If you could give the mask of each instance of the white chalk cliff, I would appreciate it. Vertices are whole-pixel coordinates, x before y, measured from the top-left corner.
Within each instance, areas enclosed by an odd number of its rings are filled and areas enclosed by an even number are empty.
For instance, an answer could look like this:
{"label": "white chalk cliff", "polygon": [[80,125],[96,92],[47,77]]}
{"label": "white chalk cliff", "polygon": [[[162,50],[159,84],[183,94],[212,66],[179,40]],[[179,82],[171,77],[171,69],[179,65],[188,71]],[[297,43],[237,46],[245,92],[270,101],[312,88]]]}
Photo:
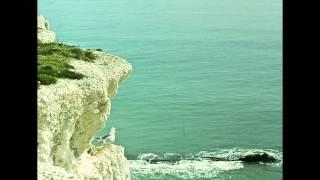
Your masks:
{"label": "white chalk cliff", "polygon": [[132,69],[131,65],[125,60],[107,53],[97,51],[93,52],[99,57],[93,62],[88,62],[77,60],[71,60],[71,65],[75,67],[74,71],[79,72],[87,77],[79,80],[63,79],[58,79],[57,84],[45,85],[40,85],[38,92],[38,175],[38,180],[61,179],[86,179],[109,180],[126,180],[130,179],[129,169],[127,160],[124,155],[124,148],[118,145],[107,145],[93,153],[88,153],[92,147],[91,142],[94,135],[103,128],[106,120],[110,114],[112,97],[117,93],[119,82],[125,78],[131,73]]}
{"label": "white chalk cliff", "polygon": [[49,30],[49,22],[42,16],[38,16],[37,19],[37,39],[42,43],[50,43],[55,42],[56,38],[56,36],[54,32]]}

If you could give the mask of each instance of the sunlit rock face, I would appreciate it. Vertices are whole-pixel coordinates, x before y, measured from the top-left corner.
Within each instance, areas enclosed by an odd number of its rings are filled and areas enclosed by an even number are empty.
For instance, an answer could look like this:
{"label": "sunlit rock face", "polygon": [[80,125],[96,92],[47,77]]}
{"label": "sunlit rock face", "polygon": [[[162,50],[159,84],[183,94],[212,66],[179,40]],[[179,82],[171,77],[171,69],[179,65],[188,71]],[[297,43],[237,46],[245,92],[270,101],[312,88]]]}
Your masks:
{"label": "sunlit rock face", "polygon": [[[118,87],[120,81],[126,78],[132,72],[132,66],[125,60],[105,52],[93,51],[97,58],[94,62],[87,62],[73,59],[70,63],[74,68],[73,70],[86,76],[81,80],[59,79],[56,84],[46,85],[40,85],[37,98],[38,112],[38,179],[42,180],[53,179],[78,179],[125,180],[130,179],[129,169],[127,160],[124,155],[124,147],[112,144],[105,146],[93,153],[89,153],[92,147],[91,142],[95,134],[104,127],[105,122],[110,114],[112,97],[116,95]],[[44,28],[48,28],[43,24],[37,27]],[[43,23],[43,18],[39,20]]]}
{"label": "sunlit rock face", "polygon": [[37,21],[37,39],[42,43],[50,43],[55,42],[56,38],[56,36],[54,32],[49,30],[49,24],[47,20],[42,16],[38,16]]}

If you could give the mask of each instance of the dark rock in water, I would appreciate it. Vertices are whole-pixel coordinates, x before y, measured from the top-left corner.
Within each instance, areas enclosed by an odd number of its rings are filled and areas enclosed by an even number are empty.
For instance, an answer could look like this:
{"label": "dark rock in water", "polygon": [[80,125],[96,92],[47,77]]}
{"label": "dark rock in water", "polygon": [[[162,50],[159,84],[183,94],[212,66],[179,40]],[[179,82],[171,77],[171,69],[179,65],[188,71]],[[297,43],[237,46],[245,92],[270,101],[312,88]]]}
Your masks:
{"label": "dark rock in water", "polygon": [[251,162],[249,163],[256,162],[273,162],[277,160],[275,158],[271,156],[266,153],[261,153],[263,154],[255,154],[247,155],[243,157],[242,156],[239,160],[246,162]]}
{"label": "dark rock in water", "polygon": [[167,154],[163,157],[160,156],[154,157],[151,159],[143,159],[146,160],[148,162],[152,164],[163,163],[171,163],[173,164],[183,159],[186,160],[197,160],[208,159],[212,161],[242,161],[246,163],[253,163],[264,162],[268,163],[269,162],[273,162],[277,161],[277,159],[267,153],[263,152],[259,153],[257,153],[245,155],[240,156],[231,158],[232,157],[222,157],[208,156],[204,156],[196,158],[192,157],[184,158],[182,158],[182,156],[178,154],[171,154],[173,153]]}
{"label": "dark rock in water", "polygon": [[229,161],[229,160],[225,158],[211,157],[200,157],[202,158],[211,159],[209,160],[216,161]]}
{"label": "dark rock in water", "polygon": [[262,153],[258,154],[254,154],[246,155],[242,157],[230,160],[231,159],[225,158],[211,157],[200,157],[202,158],[211,159],[209,160],[216,161],[240,161],[238,160],[245,162],[251,163],[264,162],[273,162],[277,160],[277,159],[272,156],[271,156],[266,153]]}
{"label": "dark rock in water", "polygon": [[157,164],[159,162],[163,162],[174,163],[178,161],[176,161],[165,159],[153,159],[148,162],[152,164]]}

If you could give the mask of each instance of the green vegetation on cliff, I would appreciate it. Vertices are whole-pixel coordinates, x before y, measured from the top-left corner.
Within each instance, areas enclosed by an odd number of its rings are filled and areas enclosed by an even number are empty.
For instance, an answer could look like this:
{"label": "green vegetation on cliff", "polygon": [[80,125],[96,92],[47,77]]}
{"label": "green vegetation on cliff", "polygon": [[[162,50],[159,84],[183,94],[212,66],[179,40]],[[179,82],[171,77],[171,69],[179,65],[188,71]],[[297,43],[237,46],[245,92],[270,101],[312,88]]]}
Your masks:
{"label": "green vegetation on cliff", "polygon": [[38,60],[37,66],[38,72],[38,81],[40,81],[40,84],[45,85],[53,84],[57,82],[57,78],[81,79],[85,76],[81,74],[71,70],[75,68],[69,64],[70,59],[72,58],[77,60],[81,60],[91,62],[96,58],[94,54],[89,50],[84,50],[76,46],[72,46],[59,43],[52,43],[46,44],[38,42],[37,51],[38,49],[38,56],[37,54]]}

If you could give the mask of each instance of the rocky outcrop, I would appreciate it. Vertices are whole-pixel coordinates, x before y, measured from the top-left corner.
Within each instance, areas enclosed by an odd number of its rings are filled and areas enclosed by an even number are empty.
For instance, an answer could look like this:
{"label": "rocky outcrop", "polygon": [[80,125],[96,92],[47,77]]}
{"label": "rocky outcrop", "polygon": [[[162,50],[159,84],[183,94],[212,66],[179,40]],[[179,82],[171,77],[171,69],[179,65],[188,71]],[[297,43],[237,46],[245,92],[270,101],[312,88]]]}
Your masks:
{"label": "rocky outcrop", "polygon": [[57,84],[45,85],[39,85],[38,94],[38,180],[57,179],[86,179],[109,180],[125,180],[130,179],[128,163],[124,155],[124,148],[117,145],[107,145],[98,149],[95,153],[92,153],[93,146],[91,143],[95,134],[104,127],[106,120],[110,114],[112,97],[117,93],[119,82],[128,76],[132,69],[131,65],[125,60],[110,54],[97,51],[92,51],[98,58],[93,62],[89,62],[72,59],[70,63],[76,72],[83,74],[85,78],[79,80],[63,79],[58,79]]}
{"label": "rocky outcrop", "polygon": [[123,148],[119,146],[113,145],[108,145],[98,152],[100,153],[93,156],[89,155],[90,154],[83,153],[77,162],[81,162],[75,170],[67,170],[59,166],[55,166],[49,163],[38,162],[38,180],[47,180],[51,179],[56,180],[72,179],[79,180],[83,179],[83,180],[87,179],[116,180],[126,180],[130,178],[127,161],[123,157]]}
{"label": "rocky outcrop", "polygon": [[50,43],[55,42],[56,38],[56,36],[54,32],[49,30],[49,24],[47,20],[42,16],[38,16],[37,19],[37,39],[42,43]]}

